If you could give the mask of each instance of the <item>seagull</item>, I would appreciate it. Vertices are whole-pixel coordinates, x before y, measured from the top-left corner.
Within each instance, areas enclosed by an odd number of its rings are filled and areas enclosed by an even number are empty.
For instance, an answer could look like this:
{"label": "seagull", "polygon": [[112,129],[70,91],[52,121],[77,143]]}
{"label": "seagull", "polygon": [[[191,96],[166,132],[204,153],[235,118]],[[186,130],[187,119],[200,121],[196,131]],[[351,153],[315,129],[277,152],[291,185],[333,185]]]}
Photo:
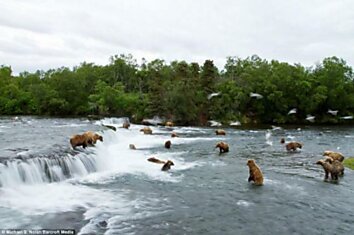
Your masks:
{"label": "seagull", "polygon": [[312,122],[314,122],[315,116],[307,115],[307,116],[306,120]]}
{"label": "seagull", "polygon": [[271,129],[275,131],[276,130],[281,130],[283,128],[276,126],[272,125],[271,127],[273,128]]}
{"label": "seagull", "polygon": [[288,113],[288,115],[297,113],[297,109],[295,108],[291,109]]}
{"label": "seagull", "polygon": [[209,99],[207,100],[209,100],[215,96],[219,96],[221,92],[216,92],[218,93],[213,93],[209,94],[207,98]]}
{"label": "seagull", "polygon": [[250,97],[258,99],[262,99],[264,97],[262,95],[257,93],[252,93],[251,91],[250,96]]}
{"label": "seagull", "polygon": [[353,119],[353,116],[343,116],[345,117],[340,117],[340,119],[349,120],[349,119]]}
{"label": "seagull", "polygon": [[333,110],[329,109],[328,112],[329,113],[335,116],[337,115],[338,111],[339,110]]}
{"label": "seagull", "polygon": [[241,123],[238,121],[234,121],[236,122],[230,122],[230,126],[241,126]]}
{"label": "seagull", "polygon": [[271,140],[272,133],[271,132],[271,131],[267,131],[266,134],[266,144],[270,145],[271,147],[273,144]]}
{"label": "seagull", "polygon": [[223,125],[219,122],[212,120],[207,121],[212,124],[209,126],[219,126]]}

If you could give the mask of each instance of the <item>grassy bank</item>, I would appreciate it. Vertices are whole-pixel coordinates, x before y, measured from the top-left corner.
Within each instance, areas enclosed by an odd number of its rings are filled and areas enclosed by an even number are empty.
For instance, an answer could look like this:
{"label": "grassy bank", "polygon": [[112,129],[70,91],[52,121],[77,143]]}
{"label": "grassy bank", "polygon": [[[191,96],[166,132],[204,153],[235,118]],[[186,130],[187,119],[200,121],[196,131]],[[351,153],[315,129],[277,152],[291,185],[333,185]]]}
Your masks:
{"label": "grassy bank", "polygon": [[349,157],[351,158],[346,158],[343,162],[344,166],[353,170],[354,170],[354,157]]}

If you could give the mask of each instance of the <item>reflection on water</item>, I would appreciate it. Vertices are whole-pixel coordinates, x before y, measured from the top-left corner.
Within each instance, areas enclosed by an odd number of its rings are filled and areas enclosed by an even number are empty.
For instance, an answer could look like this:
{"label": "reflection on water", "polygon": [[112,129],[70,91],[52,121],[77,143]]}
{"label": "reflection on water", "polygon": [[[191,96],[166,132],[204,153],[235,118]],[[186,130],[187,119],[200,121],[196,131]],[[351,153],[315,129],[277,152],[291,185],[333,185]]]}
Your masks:
{"label": "reflection on water", "polygon": [[[153,135],[143,135],[139,130],[142,126],[133,124],[129,130],[119,128],[124,119],[105,119],[99,122],[90,122],[84,119],[41,119],[30,117],[22,117],[16,120],[9,118],[0,119],[0,228],[63,228],[74,228],[82,234],[256,234],[351,234],[354,228],[354,207],[352,201],[354,193],[354,173],[347,168],[344,177],[337,183],[328,183],[323,181],[324,176],[323,169],[314,163],[321,158],[324,150],[339,150],[346,156],[354,155],[352,145],[353,127],[268,127],[260,129],[249,129],[242,127],[226,129],[227,136],[216,136],[213,128],[177,127],[172,128],[180,137],[171,139],[171,128],[152,126]],[[89,130],[96,131],[103,135],[104,143],[99,142],[95,148],[72,150],[68,141],[71,135]],[[257,187],[247,183],[248,169],[245,162],[250,158],[255,159],[265,175],[265,186]],[[159,165],[146,161],[151,155],[163,160],[172,160],[175,164],[169,172],[162,172]],[[295,153],[288,153],[280,142],[281,138],[291,141],[298,141],[304,144],[303,148]],[[215,148],[215,143],[222,140],[230,144],[230,152],[221,156]],[[118,127],[116,132],[101,126],[101,123]],[[164,149],[165,140],[172,140],[172,149]],[[129,144],[134,144],[138,150],[129,150]]]}

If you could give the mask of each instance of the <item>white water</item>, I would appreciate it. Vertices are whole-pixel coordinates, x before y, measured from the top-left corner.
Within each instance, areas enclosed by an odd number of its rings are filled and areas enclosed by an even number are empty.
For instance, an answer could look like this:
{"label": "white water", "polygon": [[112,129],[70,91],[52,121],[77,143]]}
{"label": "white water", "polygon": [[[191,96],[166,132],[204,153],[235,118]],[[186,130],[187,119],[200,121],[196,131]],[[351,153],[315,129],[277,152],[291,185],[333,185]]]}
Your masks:
{"label": "white water", "polygon": [[271,147],[273,144],[273,143],[271,139],[272,135],[271,131],[267,131],[266,134],[265,138],[266,136],[266,144],[270,145]]}
{"label": "white water", "polygon": [[[145,135],[139,131],[142,126],[138,125],[134,125],[129,129],[118,128],[116,132],[107,129],[103,134],[104,143],[98,141],[95,148],[91,148],[74,156],[70,154],[66,156],[57,156],[49,158],[45,157],[35,157],[24,160],[20,159],[10,160],[0,164],[1,175],[0,176],[0,183],[2,187],[16,187],[20,185],[38,184],[62,181],[69,178],[86,177],[91,173],[95,173],[92,177],[96,177],[100,174],[106,176],[110,174],[144,174],[155,179],[169,180],[170,176],[164,172],[160,171],[161,165],[149,163],[146,159],[152,156],[149,150],[153,148],[163,147],[165,140],[171,140],[173,145],[177,145],[199,140],[202,138],[170,138],[169,131],[156,127],[152,127],[153,133],[165,134],[167,135]],[[185,163],[182,158],[177,157],[178,154],[166,154],[166,152],[161,152],[157,157],[162,160],[171,160],[176,163],[172,170],[186,169],[193,166],[193,164]],[[116,120],[108,120],[104,123],[120,125]],[[138,150],[133,150],[129,149],[129,144],[134,144]],[[183,133],[182,129],[178,132]]]}
{"label": "white water", "polygon": [[[82,232],[94,231],[94,225],[98,219],[111,221],[113,228],[119,218],[112,219],[104,216],[107,211],[112,211],[112,213],[125,215],[131,213],[131,208],[140,204],[144,204],[146,199],[130,202],[126,197],[123,192],[119,193],[95,189],[85,185],[90,184],[108,184],[117,178],[128,174],[160,181],[175,182],[180,181],[183,174],[174,175],[173,172],[195,167],[199,164],[191,162],[185,162],[182,156],[188,154],[187,152],[169,152],[163,148],[165,140],[172,140],[172,146],[199,140],[202,138],[170,138],[170,131],[162,127],[152,127],[153,132],[159,135],[146,135],[138,131],[144,126],[132,125],[130,129],[117,128],[117,131],[107,130],[102,133],[104,142],[97,142],[96,147],[88,149],[76,155],[66,154],[66,156],[42,157],[35,157],[24,160],[20,159],[9,160],[0,164],[0,207],[7,211],[6,215],[12,215],[18,219],[9,220],[6,216],[0,215],[0,223],[8,228],[17,228],[26,223],[30,223],[28,216],[43,215],[49,213],[58,213],[72,211],[82,208],[86,209],[85,218],[90,221],[82,230]],[[172,160],[175,164],[168,173],[161,171],[161,165],[146,161],[151,155],[163,160]],[[103,123],[120,127],[123,120],[105,119]],[[179,129],[175,132],[181,134],[193,131],[193,128]],[[129,150],[129,144],[134,144],[138,150]],[[102,125],[99,121],[96,125]]]}

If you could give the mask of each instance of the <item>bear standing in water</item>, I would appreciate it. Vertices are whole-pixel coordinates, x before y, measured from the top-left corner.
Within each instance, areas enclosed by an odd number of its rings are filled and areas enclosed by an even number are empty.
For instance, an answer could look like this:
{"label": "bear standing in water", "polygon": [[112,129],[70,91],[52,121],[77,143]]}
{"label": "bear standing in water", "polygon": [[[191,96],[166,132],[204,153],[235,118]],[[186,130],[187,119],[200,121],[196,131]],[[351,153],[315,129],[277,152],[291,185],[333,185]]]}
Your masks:
{"label": "bear standing in water", "polygon": [[218,142],[215,148],[219,148],[220,153],[230,152],[229,151],[229,145],[227,143],[223,142],[219,142],[219,144]]}
{"label": "bear standing in water", "polygon": [[334,160],[330,157],[325,158],[327,159],[317,161],[316,164],[318,164],[322,166],[325,172],[325,180],[327,180],[330,173],[332,181],[333,180],[338,180],[338,176],[343,176],[344,174],[344,168],[343,164],[339,161],[338,160]]}
{"label": "bear standing in water", "polygon": [[255,185],[259,186],[263,185],[263,176],[262,172],[259,167],[255,162],[255,160],[251,159],[249,160],[248,160],[247,164],[249,168],[249,174],[248,182],[253,181]]}
{"label": "bear standing in water", "polygon": [[122,128],[129,129],[130,125],[130,123],[128,122],[124,122],[122,126]]}
{"label": "bear standing in water", "polygon": [[171,137],[179,137],[179,135],[177,133],[173,132],[171,133]]}
{"label": "bear standing in water", "polygon": [[92,145],[96,144],[97,140],[99,140],[103,142],[103,137],[100,135],[91,131],[88,131],[81,135],[75,135],[70,138],[70,143],[73,149],[74,149],[78,146],[83,146],[81,147],[85,148],[88,146],[94,146]]}
{"label": "bear standing in water", "polygon": [[171,161],[169,159],[163,166],[161,170],[163,171],[167,171],[170,170],[171,166],[175,164]]}
{"label": "bear standing in water", "polygon": [[286,144],[286,147],[287,151],[296,151],[298,147],[299,148],[301,149],[302,148],[302,144],[298,142],[288,142],[290,143]]}
{"label": "bear standing in water", "polygon": [[171,141],[169,140],[165,142],[165,148],[170,149],[171,145]]}
{"label": "bear standing in water", "polygon": [[226,134],[225,130],[219,129],[215,131],[216,135],[226,135]]}
{"label": "bear standing in water", "polygon": [[151,135],[152,133],[152,129],[148,127],[143,127],[145,128],[140,129],[140,132],[142,132],[147,135]]}
{"label": "bear standing in water", "polygon": [[323,156],[327,156],[333,159],[333,160],[337,160],[341,162],[343,162],[344,158],[344,156],[340,153],[332,151],[324,151]]}

